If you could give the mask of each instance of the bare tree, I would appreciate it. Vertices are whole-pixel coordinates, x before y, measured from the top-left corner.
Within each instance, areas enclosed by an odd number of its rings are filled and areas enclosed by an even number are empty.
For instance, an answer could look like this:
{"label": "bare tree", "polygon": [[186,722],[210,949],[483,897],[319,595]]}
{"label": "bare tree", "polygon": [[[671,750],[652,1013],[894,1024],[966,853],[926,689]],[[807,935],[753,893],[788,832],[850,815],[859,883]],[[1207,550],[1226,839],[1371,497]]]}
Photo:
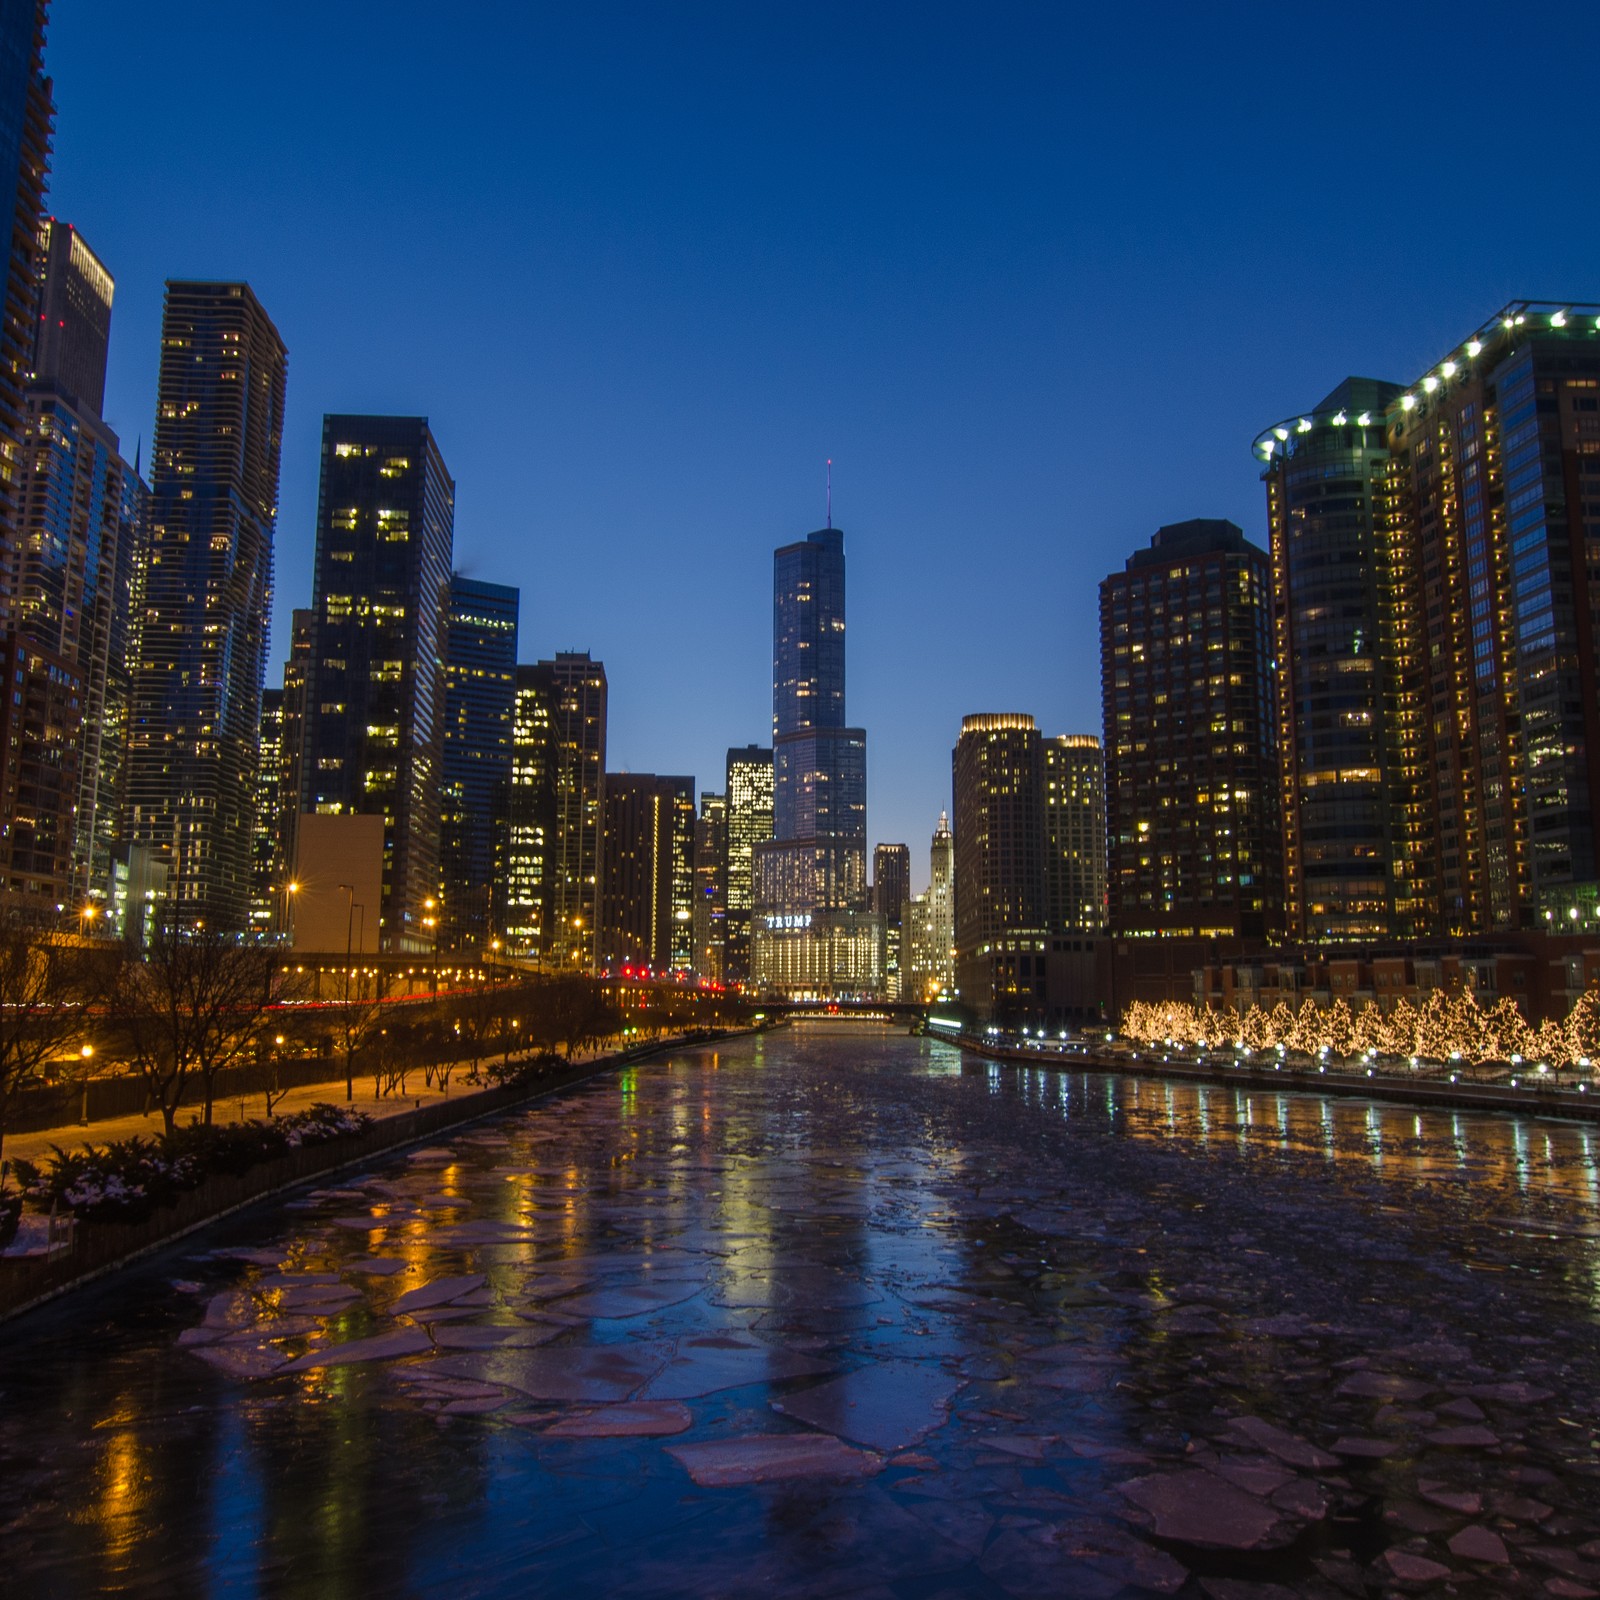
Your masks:
{"label": "bare tree", "polygon": [[93,1007],[102,996],[116,957],[49,932],[38,919],[12,910],[0,915],[0,1151],[15,1096],[22,1090],[51,1080],[51,1065],[74,1053],[90,1028]]}
{"label": "bare tree", "polygon": [[166,1132],[172,1133],[178,1112],[194,1086],[200,1087],[204,1123],[212,1123],[217,1074],[247,1057],[271,1000],[279,957],[268,947],[242,944],[231,936],[208,929],[184,929],[168,924],[157,929],[143,960],[126,961],[113,992],[110,1014],[120,1031],[128,1062],[144,1081],[151,1102],[161,1111]]}

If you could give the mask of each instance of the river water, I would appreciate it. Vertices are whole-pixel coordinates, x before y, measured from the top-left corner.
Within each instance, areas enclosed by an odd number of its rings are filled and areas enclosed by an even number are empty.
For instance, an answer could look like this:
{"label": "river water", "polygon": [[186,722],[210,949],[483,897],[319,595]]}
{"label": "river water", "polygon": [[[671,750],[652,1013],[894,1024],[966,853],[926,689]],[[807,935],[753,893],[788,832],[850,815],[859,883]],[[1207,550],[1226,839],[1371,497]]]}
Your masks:
{"label": "river water", "polygon": [[1339,1596],[1455,1582],[1455,1592],[1576,1595],[1600,1591],[1600,1137],[1584,1126],[991,1065],[945,1044],[866,1025],[815,1024],[660,1057],[227,1223],[106,1284],[0,1330],[0,1591],[9,1596],[870,1596]]}

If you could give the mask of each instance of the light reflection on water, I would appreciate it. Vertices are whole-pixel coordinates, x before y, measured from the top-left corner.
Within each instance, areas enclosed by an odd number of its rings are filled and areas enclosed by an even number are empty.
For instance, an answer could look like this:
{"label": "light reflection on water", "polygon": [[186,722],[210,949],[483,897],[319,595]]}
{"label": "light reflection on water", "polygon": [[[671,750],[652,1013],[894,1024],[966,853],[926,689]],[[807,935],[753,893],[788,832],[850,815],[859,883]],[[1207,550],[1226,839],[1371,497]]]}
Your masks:
{"label": "light reflection on water", "polygon": [[1411,1179],[1474,1178],[1509,1186],[1519,1192],[1600,1206],[1600,1137],[1592,1124],[1510,1115],[1417,1109],[1398,1104],[1265,1089],[1257,1090],[1170,1080],[988,1064],[990,1092],[1002,1092],[1006,1072],[1013,1072],[1024,1101],[1054,1105],[1067,1117],[1097,1110],[1136,1140],[1189,1141],[1204,1149],[1226,1142],[1238,1149],[1317,1153],[1330,1163],[1366,1164],[1375,1174]]}
{"label": "light reflection on water", "polygon": [[[1113,1487],[1173,1413],[1143,1410],[1133,1391],[1171,1382],[1159,1406],[1197,1394],[1192,1356],[1230,1377],[1235,1405],[1264,1413],[1282,1403],[1281,1423],[1311,1435],[1333,1384],[1279,1385],[1304,1350],[1242,1330],[1290,1303],[1330,1331],[1329,1363],[1394,1343],[1383,1314],[1401,1297],[1420,1325],[1471,1338],[1473,1273],[1527,1272],[1564,1330],[1589,1335],[1600,1294],[1595,1131],[1584,1125],[984,1062],[944,1043],[845,1029],[800,1040],[782,1035],[638,1066],[563,1097],[341,1180],[341,1187],[257,1212],[24,1326],[11,1348],[0,1329],[0,1483],[24,1481],[22,1525],[0,1497],[0,1568],[25,1594],[458,1595],[786,1592],[836,1539],[894,1595],[997,1593],[957,1549],[940,1589],[899,1587],[906,1563],[947,1547],[919,1525],[914,1473],[933,1473],[978,1522],[1028,1521],[1045,1489],[1083,1518],[1122,1530]],[[333,1344],[394,1330],[396,1292],[450,1273],[484,1274],[486,1298],[441,1313],[439,1327],[529,1325],[620,1284],[692,1278],[693,1296],[647,1316],[570,1313],[551,1346],[633,1354],[729,1340],[827,1359],[841,1369],[935,1367],[963,1384],[952,1418],[916,1444],[926,1466],[887,1468],[869,1484],[702,1491],[653,1439],[556,1443],[539,1432],[562,1411],[510,1394],[492,1415],[448,1415],[415,1386],[446,1345],[403,1359],[236,1380],[179,1346],[209,1301],[272,1272],[197,1253],[241,1241],[283,1252],[286,1274],[330,1274],[361,1288],[361,1300],[324,1318],[314,1338]],[[782,1428],[769,1403],[804,1388],[803,1380],[692,1395],[692,1441]],[[1048,1467],[994,1462],[993,1439],[1016,1432],[1062,1441]],[[1170,1314],[1197,1279],[1218,1291],[1211,1332],[1173,1331]],[[1401,1215],[1413,1185],[1470,1201],[1494,1229],[1445,1207]],[[1488,1349],[1488,1334],[1473,1354],[1499,1376],[1514,1376],[1527,1351]],[[499,1243],[451,1242],[461,1226],[503,1231]],[[1070,1370],[1037,1361],[1066,1344],[1084,1359]],[[374,1257],[407,1264],[393,1279],[362,1275]],[[1542,1236],[1559,1209],[1575,1237]],[[1514,1334],[1504,1311],[1476,1320]]]}

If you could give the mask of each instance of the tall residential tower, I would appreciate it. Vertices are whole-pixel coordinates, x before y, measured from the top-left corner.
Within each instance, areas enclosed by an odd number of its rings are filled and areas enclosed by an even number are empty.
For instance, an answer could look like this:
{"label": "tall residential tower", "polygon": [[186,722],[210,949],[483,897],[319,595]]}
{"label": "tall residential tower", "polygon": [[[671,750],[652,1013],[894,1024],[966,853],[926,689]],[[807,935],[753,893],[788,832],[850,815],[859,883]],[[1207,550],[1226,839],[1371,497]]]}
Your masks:
{"label": "tall residential tower", "polygon": [[124,821],[126,840],[154,851],[168,868],[168,893],[180,921],[240,931],[247,927],[256,798],[257,740],[266,662],[287,363],[286,346],[247,283],[170,281],[166,288],[139,640],[133,668]]}

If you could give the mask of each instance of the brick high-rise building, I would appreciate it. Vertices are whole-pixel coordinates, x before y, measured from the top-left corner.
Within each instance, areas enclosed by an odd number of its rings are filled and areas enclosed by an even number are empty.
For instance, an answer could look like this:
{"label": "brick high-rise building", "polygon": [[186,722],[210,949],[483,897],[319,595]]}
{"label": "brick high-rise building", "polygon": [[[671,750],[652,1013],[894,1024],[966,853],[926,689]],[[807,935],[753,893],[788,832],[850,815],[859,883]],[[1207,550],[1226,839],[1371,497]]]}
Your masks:
{"label": "brick high-rise building", "polygon": [[242,931],[248,922],[256,794],[257,738],[265,673],[287,363],[285,345],[248,284],[170,281],[166,288],[138,647],[133,670],[123,837],[155,852],[167,867],[167,893],[179,921]]}
{"label": "brick high-rise building", "polygon": [[315,645],[306,704],[303,765],[304,812],[380,815],[384,818],[382,907],[377,911],[380,948],[397,952],[435,948],[438,920],[440,813],[444,739],[446,641],[453,551],[454,485],[426,418],[332,415],[324,417],[314,593]]}
{"label": "brick high-rise building", "polygon": [[1282,851],[1275,735],[1269,559],[1230,521],[1197,520],[1165,527],[1100,586],[1100,624],[1106,763],[1111,927],[1114,934],[1264,937],[1282,931]]}

